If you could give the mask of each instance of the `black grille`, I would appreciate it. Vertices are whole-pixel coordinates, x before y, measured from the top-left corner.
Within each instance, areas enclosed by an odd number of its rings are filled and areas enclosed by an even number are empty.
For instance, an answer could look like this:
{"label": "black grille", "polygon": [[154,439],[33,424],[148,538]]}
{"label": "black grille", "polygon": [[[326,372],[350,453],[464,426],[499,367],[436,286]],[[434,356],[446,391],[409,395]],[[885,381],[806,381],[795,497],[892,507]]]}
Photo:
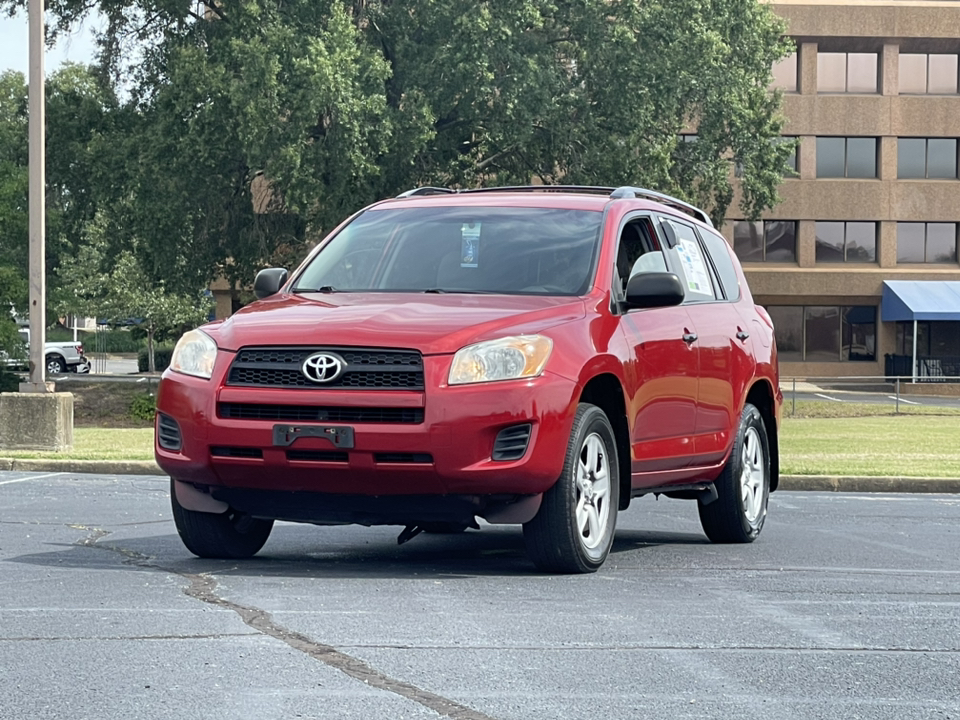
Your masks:
{"label": "black grille", "polygon": [[212,446],[210,449],[211,455],[218,457],[256,458],[262,458],[263,454],[262,450],[258,448],[238,447]]}
{"label": "black grille", "polygon": [[529,423],[503,429],[498,434],[495,441],[492,457],[493,461],[510,461],[519,459],[525,454],[530,437],[532,427]]}
{"label": "black grille", "polygon": [[173,451],[180,451],[182,447],[182,439],[180,427],[176,421],[171,417],[163,413],[157,413],[157,440],[160,447],[166,450]]}
{"label": "black grille", "polygon": [[337,462],[344,463],[348,462],[348,453],[344,451],[326,451],[304,450],[289,450],[286,454],[288,460],[293,461]]}
{"label": "black grille", "polygon": [[[420,390],[424,385],[422,356],[417,351],[345,348],[333,347],[282,347],[278,348],[242,348],[232,363],[226,383],[233,386],[336,388],[379,388]],[[315,383],[307,379],[300,370],[304,360],[311,355],[321,351],[334,353],[345,361],[346,367],[340,376],[328,383]]]}
{"label": "black grille", "polygon": [[284,420],[303,422],[315,421],[322,422],[380,423],[401,423],[412,424],[423,423],[425,411],[421,408],[332,407],[241,403],[218,403],[218,416],[225,419]]}
{"label": "black grille", "polygon": [[374,456],[376,463],[424,463],[429,464],[433,463],[432,455],[425,453],[376,453]]}

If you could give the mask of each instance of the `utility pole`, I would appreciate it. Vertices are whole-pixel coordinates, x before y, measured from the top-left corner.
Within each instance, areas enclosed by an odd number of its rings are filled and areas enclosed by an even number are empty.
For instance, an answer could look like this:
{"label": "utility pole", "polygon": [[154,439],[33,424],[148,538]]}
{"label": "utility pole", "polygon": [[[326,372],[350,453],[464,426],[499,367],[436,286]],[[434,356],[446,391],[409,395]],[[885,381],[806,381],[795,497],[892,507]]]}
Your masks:
{"label": "utility pole", "polygon": [[29,37],[29,159],[29,315],[30,337],[29,360],[30,371],[29,382],[20,384],[20,391],[30,393],[44,393],[53,391],[53,387],[45,382],[45,361],[44,356],[46,317],[45,313],[46,289],[45,266],[45,90],[44,61],[45,39],[44,0],[29,0],[28,9]]}

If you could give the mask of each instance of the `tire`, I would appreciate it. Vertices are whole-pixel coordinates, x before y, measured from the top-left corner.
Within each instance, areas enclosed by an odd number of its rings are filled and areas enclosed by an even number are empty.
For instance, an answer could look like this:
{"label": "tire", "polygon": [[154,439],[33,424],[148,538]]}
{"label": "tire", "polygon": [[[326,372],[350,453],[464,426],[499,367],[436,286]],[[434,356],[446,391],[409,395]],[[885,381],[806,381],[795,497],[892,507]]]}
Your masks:
{"label": "tire", "polygon": [[48,375],[57,375],[66,372],[67,367],[65,361],[59,355],[50,354],[45,357],[46,373]]}
{"label": "tire", "polygon": [[183,543],[190,552],[199,557],[204,558],[239,559],[252,557],[263,547],[271,532],[274,521],[254,518],[248,515],[231,510],[221,514],[198,512],[183,508],[177,501],[173,478],[171,481],[170,491],[174,519],[177,530]]}
{"label": "tire", "polygon": [[702,528],[709,539],[715,543],[750,543],[757,539],[762,529],[766,516],[770,490],[771,463],[768,437],[764,422],[757,408],[751,404],[746,404],[741,416],[731,455],[715,485],[718,496],[715,501],[707,505],[698,505]]}
{"label": "tire", "polygon": [[545,493],[538,514],[522,527],[528,555],[540,571],[556,573],[594,573],[604,562],[613,543],[619,498],[619,477],[617,451],[614,433],[608,418],[601,409],[591,404],[581,403],[577,409],[561,475],[553,487]]}

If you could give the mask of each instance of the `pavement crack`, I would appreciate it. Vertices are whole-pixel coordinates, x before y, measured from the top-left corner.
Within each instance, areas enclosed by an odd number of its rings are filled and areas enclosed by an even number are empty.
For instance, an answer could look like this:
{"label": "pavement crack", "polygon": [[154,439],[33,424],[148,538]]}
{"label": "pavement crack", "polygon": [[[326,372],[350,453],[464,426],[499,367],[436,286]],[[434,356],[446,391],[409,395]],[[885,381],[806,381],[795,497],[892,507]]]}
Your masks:
{"label": "pavement crack", "polygon": [[91,531],[87,537],[75,542],[79,545],[117,553],[132,564],[185,578],[189,584],[184,590],[185,595],[207,604],[233,611],[248,626],[260,633],[280,641],[294,649],[373,688],[380,689],[407,699],[452,720],[496,720],[490,716],[432,692],[381,673],[366,663],[335,648],[315,641],[304,635],[288,629],[275,622],[267,611],[233,602],[217,594],[218,581],[209,575],[186,572],[157,564],[150,556],[113,545],[100,544],[96,541],[111,533],[101,529],[78,525],[70,526]]}

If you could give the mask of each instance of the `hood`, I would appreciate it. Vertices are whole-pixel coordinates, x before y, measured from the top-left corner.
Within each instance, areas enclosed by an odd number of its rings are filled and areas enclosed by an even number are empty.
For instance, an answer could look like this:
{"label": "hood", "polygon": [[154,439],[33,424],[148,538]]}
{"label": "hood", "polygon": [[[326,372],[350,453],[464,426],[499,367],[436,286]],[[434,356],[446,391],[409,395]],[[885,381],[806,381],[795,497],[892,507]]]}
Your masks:
{"label": "hood", "polygon": [[583,300],[573,297],[515,296],[456,294],[442,295],[401,293],[280,294],[245,307],[225,321],[204,328],[216,341],[220,348],[235,351],[241,347],[255,345],[316,345],[411,348],[426,354],[452,353],[471,343],[516,334],[532,334],[585,316]]}

